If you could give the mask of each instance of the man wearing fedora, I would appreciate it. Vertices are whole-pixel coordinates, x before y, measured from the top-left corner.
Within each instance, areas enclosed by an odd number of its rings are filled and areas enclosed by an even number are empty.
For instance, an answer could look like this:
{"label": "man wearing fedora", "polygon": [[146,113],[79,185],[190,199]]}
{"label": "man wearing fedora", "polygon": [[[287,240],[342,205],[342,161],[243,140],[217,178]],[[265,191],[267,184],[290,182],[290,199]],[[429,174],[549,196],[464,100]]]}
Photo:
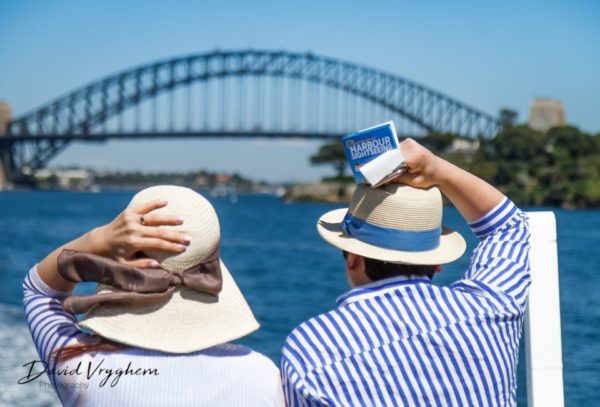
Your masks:
{"label": "man wearing fedora", "polygon": [[[319,234],[329,243],[343,251],[347,277],[352,289],[337,299],[337,308],[304,322],[289,335],[284,346],[281,366],[285,394],[289,405],[384,406],[402,405],[413,406],[516,406],[516,370],[519,343],[530,281],[529,266],[529,233],[526,215],[498,190],[475,176],[436,156],[413,140],[407,139],[400,144],[408,170],[392,183],[376,189],[358,186],[349,208],[331,211],[320,218],[317,227]],[[436,269],[461,257],[466,247],[464,239],[456,232],[442,226],[442,200],[440,189],[460,212],[480,241],[472,254],[471,263],[463,278],[447,287],[431,285],[431,279]]]}

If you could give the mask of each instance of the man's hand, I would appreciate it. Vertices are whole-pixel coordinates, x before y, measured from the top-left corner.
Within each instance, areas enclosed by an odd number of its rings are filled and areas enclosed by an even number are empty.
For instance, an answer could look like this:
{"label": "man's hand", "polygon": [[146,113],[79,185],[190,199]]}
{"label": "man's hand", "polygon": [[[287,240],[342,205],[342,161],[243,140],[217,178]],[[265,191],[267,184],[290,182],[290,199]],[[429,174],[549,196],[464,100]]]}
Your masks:
{"label": "man's hand", "polygon": [[406,172],[390,182],[406,184],[418,188],[428,188],[439,183],[439,168],[443,165],[443,160],[421,145],[411,138],[407,138],[399,144],[402,153],[405,158],[405,163],[407,166]]}
{"label": "man's hand", "polygon": [[503,198],[503,194],[485,181],[466,171],[435,155],[415,141],[409,138],[400,143],[400,149],[405,158],[405,162],[407,166],[407,171],[390,182],[406,184],[418,188],[428,188],[437,185],[445,195],[458,209],[467,221],[473,221],[480,218],[496,206]]}

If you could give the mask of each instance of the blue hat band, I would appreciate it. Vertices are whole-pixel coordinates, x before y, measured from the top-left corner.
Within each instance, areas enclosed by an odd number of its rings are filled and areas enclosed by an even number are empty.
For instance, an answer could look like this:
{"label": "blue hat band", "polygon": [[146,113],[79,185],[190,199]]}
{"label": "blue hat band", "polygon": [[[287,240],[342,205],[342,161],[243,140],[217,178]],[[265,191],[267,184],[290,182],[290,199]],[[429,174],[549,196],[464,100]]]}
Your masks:
{"label": "blue hat band", "polygon": [[430,230],[415,231],[401,230],[389,228],[372,224],[355,217],[348,211],[342,222],[341,226],[345,234],[363,242],[376,246],[387,249],[412,252],[432,250],[439,247],[442,228],[438,227]]}

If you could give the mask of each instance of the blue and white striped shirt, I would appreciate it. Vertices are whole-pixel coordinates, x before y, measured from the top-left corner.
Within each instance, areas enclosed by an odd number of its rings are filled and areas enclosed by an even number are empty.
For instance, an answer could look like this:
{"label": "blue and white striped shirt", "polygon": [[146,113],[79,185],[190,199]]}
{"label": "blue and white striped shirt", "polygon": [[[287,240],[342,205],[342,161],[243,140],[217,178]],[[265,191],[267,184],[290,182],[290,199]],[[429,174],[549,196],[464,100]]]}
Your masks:
{"label": "blue and white striped shirt", "polygon": [[395,277],[355,288],[338,299],[337,308],[303,323],[290,334],[284,346],[281,367],[285,394],[289,405],[370,406],[512,406],[516,404],[516,370],[519,343],[530,281],[529,266],[529,234],[527,218],[509,199],[505,199],[482,218],[469,224],[481,241],[472,255],[471,264],[464,278],[447,287],[434,286],[427,277]]}

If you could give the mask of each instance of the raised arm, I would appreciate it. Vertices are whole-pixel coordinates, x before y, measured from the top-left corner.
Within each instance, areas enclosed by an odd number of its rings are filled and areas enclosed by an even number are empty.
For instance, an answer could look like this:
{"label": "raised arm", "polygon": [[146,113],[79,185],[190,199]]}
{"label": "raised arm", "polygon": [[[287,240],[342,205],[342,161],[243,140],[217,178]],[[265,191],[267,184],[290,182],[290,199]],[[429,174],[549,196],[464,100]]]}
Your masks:
{"label": "raised arm", "polygon": [[[163,201],[154,201],[124,211],[111,223],[93,230],[53,251],[27,274],[23,285],[24,293],[23,301],[27,320],[33,340],[42,361],[48,364],[52,363],[51,356],[55,349],[59,349],[78,341],[82,342],[88,339],[87,335],[80,331],[75,316],[63,308],[63,300],[69,296],[74,284],[64,279],[58,272],[57,259],[63,249],[69,249],[88,252],[113,258],[121,262],[144,268],[155,267],[159,264],[153,259],[134,259],[135,252],[150,249],[158,249],[177,253],[185,250],[185,244],[189,243],[184,233],[156,227],[162,225],[180,225],[183,221],[174,215],[151,213],[155,209],[163,207],[168,204]],[[144,216],[144,225],[140,225],[141,216]]]}
{"label": "raised arm", "polygon": [[517,306],[518,312],[522,312],[526,303],[527,291],[530,282],[528,254],[529,250],[529,229],[526,215],[498,190],[483,180],[468,172],[435,155],[412,139],[407,139],[400,144],[407,166],[407,172],[394,181],[421,188],[437,185],[462,214],[480,241],[471,258],[471,264],[463,280],[454,285],[458,288],[479,288],[511,297]]}
{"label": "raised arm", "polygon": [[[166,201],[157,200],[126,209],[109,224],[96,228],[55,250],[40,262],[37,267],[39,275],[45,284],[53,290],[65,292],[72,290],[74,285],[60,276],[57,267],[57,260],[61,252],[65,249],[92,253],[111,258],[136,267],[145,268],[159,267],[158,261],[148,258],[133,258],[135,253],[148,249],[156,249],[176,253],[184,251],[189,241],[183,233],[156,227],[162,225],[181,225],[184,221],[175,215],[159,214],[151,212],[167,205]],[[144,222],[140,222],[143,216]]]}
{"label": "raised arm", "polygon": [[476,221],[488,213],[501,202],[504,196],[500,191],[483,180],[470,173],[435,155],[412,139],[406,139],[400,144],[401,150],[405,158],[408,170],[394,181],[420,188],[428,188],[435,185],[439,187],[445,195],[461,213],[468,222]]}

